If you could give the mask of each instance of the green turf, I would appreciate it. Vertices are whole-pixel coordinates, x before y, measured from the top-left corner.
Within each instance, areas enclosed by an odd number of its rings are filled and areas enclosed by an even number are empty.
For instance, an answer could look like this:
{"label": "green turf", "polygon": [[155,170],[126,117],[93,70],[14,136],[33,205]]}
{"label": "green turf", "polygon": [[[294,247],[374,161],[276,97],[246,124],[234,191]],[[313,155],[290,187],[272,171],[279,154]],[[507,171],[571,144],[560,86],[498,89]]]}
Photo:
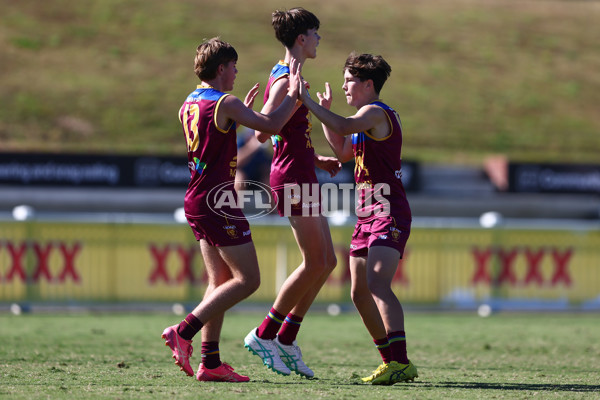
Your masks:
{"label": "green turf", "polygon": [[[317,398],[340,399],[384,399],[399,398],[444,399],[452,398],[467,399],[494,398],[499,399],[548,398],[583,399],[599,398],[600,344],[600,326],[597,315],[499,314],[482,319],[473,314],[454,314],[406,313],[409,355],[418,367],[420,376],[415,382],[384,387],[359,384],[359,378],[368,374],[381,362],[357,314],[351,313],[333,317],[317,313],[307,316],[299,337],[306,363],[313,368],[318,379],[310,380],[278,376],[261,365],[260,360],[245,350],[242,343],[244,335],[262,320],[264,314],[235,312],[227,316],[221,341],[221,356],[240,372],[251,376],[252,382],[240,384],[220,383],[200,383],[184,375],[173,363],[169,351],[160,337],[163,328],[179,321],[181,317],[170,314],[105,314],[49,315],[31,314],[19,316],[0,314],[0,398],[17,399],[99,399],[147,398],[152,399],[234,399],[243,398],[310,399]],[[191,364],[196,367],[200,359],[199,342]]]}

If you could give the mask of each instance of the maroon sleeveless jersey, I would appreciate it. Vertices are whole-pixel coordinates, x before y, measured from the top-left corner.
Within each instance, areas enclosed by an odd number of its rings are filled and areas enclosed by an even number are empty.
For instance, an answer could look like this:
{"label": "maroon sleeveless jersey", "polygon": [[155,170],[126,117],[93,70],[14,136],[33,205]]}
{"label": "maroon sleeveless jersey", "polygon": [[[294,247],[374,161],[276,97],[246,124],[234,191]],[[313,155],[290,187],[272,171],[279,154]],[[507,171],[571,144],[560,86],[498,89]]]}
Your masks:
{"label": "maroon sleeveless jersey", "polygon": [[[188,158],[188,166],[191,173],[191,177],[185,197],[184,207],[186,216],[190,218],[199,218],[211,214],[214,204],[210,204],[209,193],[212,189],[218,187],[224,190],[230,190],[234,200],[237,202],[237,195],[234,189],[234,184],[237,162],[236,127],[235,121],[229,127],[218,127],[216,121],[216,113],[221,102],[228,94],[219,91],[211,87],[199,85],[197,89],[188,96],[180,109],[179,114],[187,144]],[[241,213],[237,209],[236,214]]]}
{"label": "maroon sleeveless jersey", "polygon": [[400,119],[396,112],[384,103],[377,101],[371,104],[381,108],[386,114],[390,125],[390,133],[387,137],[380,139],[375,138],[367,132],[352,133],[352,144],[356,163],[354,172],[358,199],[356,210],[359,221],[365,222],[386,214],[394,217],[399,225],[410,226],[412,217],[410,208],[401,179],[401,163],[402,131]]}
{"label": "maroon sleeveless jersey", "polygon": [[[270,176],[270,185],[273,190],[280,190],[285,184],[294,183],[318,183],[315,171],[314,152],[310,135],[312,128],[309,109],[302,104],[278,134],[271,136],[274,151]],[[264,103],[268,100],[271,87],[277,80],[289,76],[289,65],[281,61],[272,68],[265,92]]]}

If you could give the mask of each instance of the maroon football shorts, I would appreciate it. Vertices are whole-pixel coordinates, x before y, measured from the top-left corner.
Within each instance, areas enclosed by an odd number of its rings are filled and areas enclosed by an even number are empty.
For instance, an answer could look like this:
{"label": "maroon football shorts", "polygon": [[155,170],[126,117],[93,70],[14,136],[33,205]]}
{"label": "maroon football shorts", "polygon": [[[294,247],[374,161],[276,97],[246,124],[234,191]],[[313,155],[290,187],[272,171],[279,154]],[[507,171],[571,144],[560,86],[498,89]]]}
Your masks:
{"label": "maroon football shorts", "polygon": [[228,217],[216,213],[212,213],[206,216],[192,218],[188,216],[187,220],[197,240],[205,239],[210,245],[219,247],[241,245],[252,241],[251,232],[249,224],[241,211],[237,210],[239,214]]}
{"label": "maroon football shorts", "polygon": [[401,226],[397,226],[396,219],[392,216],[386,216],[373,219],[367,222],[357,222],[352,238],[350,246],[350,256],[357,257],[367,257],[369,248],[376,246],[382,246],[394,248],[400,253],[400,257],[402,258],[406,244],[410,234],[410,224],[405,224]]}
{"label": "maroon football shorts", "polygon": [[277,203],[277,211],[279,215],[283,217],[296,216],[317,216],[321,214],[321,200],[320,187],[318,183],[296,184],[291,183],[279,188],[271,190]]}

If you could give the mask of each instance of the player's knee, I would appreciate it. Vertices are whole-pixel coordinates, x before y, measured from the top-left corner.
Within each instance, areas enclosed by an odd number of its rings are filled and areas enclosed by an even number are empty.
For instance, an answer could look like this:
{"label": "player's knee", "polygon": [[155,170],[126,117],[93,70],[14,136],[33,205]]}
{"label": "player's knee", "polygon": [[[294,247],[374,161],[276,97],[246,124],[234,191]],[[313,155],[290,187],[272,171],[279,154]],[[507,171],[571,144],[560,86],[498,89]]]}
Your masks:
{"label": "player's knee", "polygon": [[329,275],[334,269],[337,263],[337,259],[335,254],[329,255],[322,253],[320,257],[310,257],[305,258],[304,263],[305,268],[311,275],[315,276],[319,276],[324,274]]}
{"label": "player's knee", "polygon": [[392,293],[391,286],[387,284],[385,284],[376,280],[370,280],[368,283],[368,287],[370,292],[374,297],[379,298],[386,298]]}
{"label": "player's knee", "polygon": [[316,261],[305,261],[304,264],[305,274],[309,275],[315,279],[316,279],[323,274],[326,273],[326,267],[323,261],[319,261],[315,260]]}
{"label": "player's knee", "polygon": [[252,280],[251,286],[252,290],[253,293],[259,289],[261,283],[260,276],[258,275],[256,275]]}
{"label": "player's knee", "polygon": [[257,291],[260,286],[260,275],[252,275],[250,276],[246,276],[244,280],[244,286],[247,290],[249,295]]}
{"label": "player's knee", "polygon": [[326,269],[328,274],[332,272],[335,268],[337,264],[337,258],[335,254],[330,254],[332,255],[327,256],[326,263]]}
{"label": "player's knee", "polygon": [[369,301],[371,298],[371,293],[367,291],[360,288],[352,288],[351,291],[351,299],[354,304],[358,306],[365,302],[365,301]]}
{"label": "player's knee", "polygon": [[369,285],[369,289],[372,295],[375,300],[379,299],[385,302],[390,300],[395,297],[394,292],[390,286],[382,285]]}
{"label": "player's knee", "polygon": [[352,302],[355,304],[360,300],[360,294],[353,290],[351,290],[351,294],[350,292]]}

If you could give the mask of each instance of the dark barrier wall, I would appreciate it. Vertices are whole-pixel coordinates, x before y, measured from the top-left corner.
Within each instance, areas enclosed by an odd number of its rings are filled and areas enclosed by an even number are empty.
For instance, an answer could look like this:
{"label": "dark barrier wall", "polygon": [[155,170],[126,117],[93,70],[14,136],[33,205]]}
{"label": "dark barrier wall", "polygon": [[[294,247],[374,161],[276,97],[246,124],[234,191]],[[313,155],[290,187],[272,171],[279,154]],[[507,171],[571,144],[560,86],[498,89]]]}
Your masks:
{"label": "dark barrier wall", "polygon": [[600,165],[576,164],[533,164],[509,163],[509,191],[520,193],[580,193],[585,194],[600,193]]}
{"label": "dark barrier wall", "polygon": [[[150,156],[123,156],[68,154],[17,153],[0,153],[0,184],[42,186],[118,187],[186,187],[190,177],[186,157]],[[316,169],[320,183],[354,183],[353,175],[354,163],[349,161],[343,165],[343,169],[336,177],[332,178],[322,170]],[[407,191],[416,191],[419,187],[418,163],[403,161],[402,168],[402,180]]]}
{"label": "dark barrier wall", "polygon": [[44,154],[28,153],[0,153],[0,184],[43,186],[122,187],[186,187],[189,180],[189,174],[186,157],[148,157],[126,156]]}

